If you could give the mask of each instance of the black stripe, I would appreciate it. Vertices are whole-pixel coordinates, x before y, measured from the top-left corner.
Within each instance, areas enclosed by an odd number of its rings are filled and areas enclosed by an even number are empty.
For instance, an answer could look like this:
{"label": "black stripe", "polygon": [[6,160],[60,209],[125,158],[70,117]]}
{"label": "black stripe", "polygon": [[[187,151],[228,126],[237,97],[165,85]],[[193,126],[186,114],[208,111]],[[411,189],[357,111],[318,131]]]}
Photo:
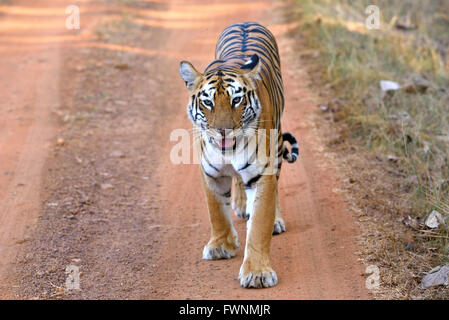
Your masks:
{"label": "black stripe", "polygon": [[218,169],[214,166],[212,165],[204,153],[203,156],[203,157],[209,166],[214,169],[218,174],[219,170],[220,169]]}
{"label": "black stripe", "polygon": [[205,170],[203,166],[202,165],[202,169],[205,174],[210,178],[216,180],[216,177],[215,177],[211,175]]}
{"label": "black stripe", "polygon": [[241,171],[247,168],[251,165],[252,165],[252,163],[251,158],[243,167],[238,169],[238,171]]}
{"label": "black stripe", "polygon": [[230,197],[231,195],[231,189],[227,192],[226,192],[220,196],[226,197]]}
{"label": "black stripe", "polygon": [[251,186],[258,181],[262,176],[262,174],[260,174],[256,176],[249,180],[245,185],[246,189],[247,188],[253,187]]}

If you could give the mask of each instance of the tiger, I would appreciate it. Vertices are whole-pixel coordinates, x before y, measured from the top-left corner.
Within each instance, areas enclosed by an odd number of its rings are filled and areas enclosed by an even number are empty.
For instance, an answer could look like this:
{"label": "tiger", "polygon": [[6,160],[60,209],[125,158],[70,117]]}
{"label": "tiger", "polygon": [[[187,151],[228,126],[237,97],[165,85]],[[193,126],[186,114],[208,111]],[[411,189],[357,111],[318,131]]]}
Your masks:
{"label": "tiger", "polygon": [[[223,30],[216,44],[215,58],[201,74],[189,61],[181,61],[179,71],[190,94],[187,110],[188,117],[192,123],[198,147],[200,174],[208,208],[211,231],[210,239],[203,249],[203,260],[228,259],[234,257],[239,246],[238,236],[232,222],[231,211],[231,194],[232,196],[232,208],[238,217],[246,219],[247,233],[243,260],[239,273],[240,285],[245,288],[260,288],[276,286],[278,278],[270,263],[270,250],[272,235],[286,232],[285,223],[281,215],[278,191],[278,182],[283,158],[292,164],[298,157],[298,144],[296,138],[290,133],[281,131],[281,118],[284,107],[283,86],[278,48],[274,36],[267,28],[256,22],[243,22],[231,25]],[[288,142],[291,147],[290,152],[284,142]]]}

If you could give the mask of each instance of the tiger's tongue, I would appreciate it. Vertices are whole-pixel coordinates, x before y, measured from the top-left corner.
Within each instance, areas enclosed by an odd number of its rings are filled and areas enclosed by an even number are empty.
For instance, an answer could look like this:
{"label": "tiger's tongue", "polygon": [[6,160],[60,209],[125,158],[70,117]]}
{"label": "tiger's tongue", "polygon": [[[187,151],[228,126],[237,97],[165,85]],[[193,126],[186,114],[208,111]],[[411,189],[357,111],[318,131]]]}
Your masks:
{"label": "tiger's tongue", "polygon": [[227,148],[225,149],[233,147],[233,138],[229,139],[222,139],[221,142],[221,148]]}

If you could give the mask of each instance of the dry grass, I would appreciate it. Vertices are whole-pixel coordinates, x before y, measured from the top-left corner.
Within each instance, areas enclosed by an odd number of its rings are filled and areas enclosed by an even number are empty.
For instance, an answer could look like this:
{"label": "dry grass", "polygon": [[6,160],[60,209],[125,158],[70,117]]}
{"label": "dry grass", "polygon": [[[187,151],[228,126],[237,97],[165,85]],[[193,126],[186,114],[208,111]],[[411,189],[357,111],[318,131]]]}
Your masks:
{"label": "dry grass", "polygon": [[[349,183],[347,189],[357,210],[362,227],[365,231],[360,240],[362,245],[361,253],[366,263],[379,265],[383,283],[377,294],[379,298],[448,298],[448,293],[443,289],[420,290],[419,286],[421,276],[434,266],[448,262],[449,242],[447,229],[432,231],[419,229],[415,230],[403,225],[402,220],[409,215],[414,219],[424,219],[433,208],[449,219],[449,114],[448,110],[449,92],[449,68],[447,51],[449,43],[449,21],[443,12],[449,12],[449,3],[444,1],[430,1],[422,9],[417,1],[327,1],[296,0],[300,10],[301,32],[305,46],[316,49],[316,53],[304,55],[306,59],[312,60],[321,85],[324,101],[332,110],[324,116],[337,125],[333,129],[329,143],[337,153],[345,174],[350,176],[353,183]],[[368,30],[364,24],[366,17],[364,10],[368,4],[376,4],[380,7],[381,19],[381,30]],[[401,84],[415,84],[414,90],[400,90],[390,94],[381,93],[379,80],[397,81]],[[408,31],[401,31],[394,27],[398,21],[417,27]],[[428,88],[424,91],[418,90],[421,83]]]}

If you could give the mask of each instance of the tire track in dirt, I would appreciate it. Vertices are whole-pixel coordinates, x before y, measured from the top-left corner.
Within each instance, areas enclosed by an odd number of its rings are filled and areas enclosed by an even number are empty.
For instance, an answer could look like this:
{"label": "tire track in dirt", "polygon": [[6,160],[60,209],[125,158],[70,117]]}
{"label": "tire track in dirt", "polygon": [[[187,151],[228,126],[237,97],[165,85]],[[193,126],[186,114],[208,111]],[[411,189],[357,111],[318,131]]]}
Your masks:
{"label": "tire track in dirt", "polygon": [[[55,131],[55,124],[51,116],[52,109],[59,105],[59,75],[60,63],[59,50],[52,50],[47,46],[37,42],[35,46],[24,48],[20,43],[20,38],[24,33],[31,37],[37,37],[42,35],[39,24],[42,20],[38,18],[26,18],[14,16],[5,16],[0,18],[0,29],[2,34],[0,38],[0,82],[1,94],[0,111],[1,115],[0,122],[0,275],[6,275],[9,263],[14,259],[20,244],[28,239],[25,235],[28,229],[34,225],[38,215],[40,204],[41,176],[45,160],[50,149],[50,141]],[[9,36],[18,42],[4,41]],[[6,281],[1,281],[1,286],[7,286]],[[8,6],[0,6],[4,9],[8,10]],[[30,27],[34,24],[37,28]],[[50,35],[54,32],[46,32]],[[17,2],[18,6],[23,3]]]}

